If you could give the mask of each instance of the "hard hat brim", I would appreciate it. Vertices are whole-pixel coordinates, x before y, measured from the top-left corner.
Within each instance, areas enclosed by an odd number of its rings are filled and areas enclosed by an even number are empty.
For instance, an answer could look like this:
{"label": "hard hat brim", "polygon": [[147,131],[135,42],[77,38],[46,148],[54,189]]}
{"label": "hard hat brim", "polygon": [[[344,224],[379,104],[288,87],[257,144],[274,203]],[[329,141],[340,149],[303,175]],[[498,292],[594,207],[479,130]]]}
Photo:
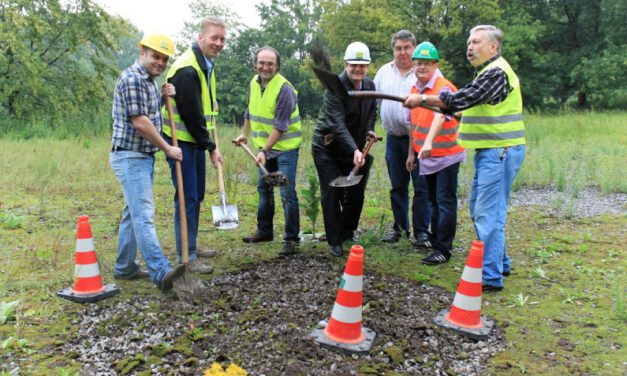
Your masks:
{"label": "hard hat brim", "polygon": [[346,63],[353,64],[363,64],[368,65],[372,62],[369,60],[364,60],[348,59],[350,60],[345,60]]}

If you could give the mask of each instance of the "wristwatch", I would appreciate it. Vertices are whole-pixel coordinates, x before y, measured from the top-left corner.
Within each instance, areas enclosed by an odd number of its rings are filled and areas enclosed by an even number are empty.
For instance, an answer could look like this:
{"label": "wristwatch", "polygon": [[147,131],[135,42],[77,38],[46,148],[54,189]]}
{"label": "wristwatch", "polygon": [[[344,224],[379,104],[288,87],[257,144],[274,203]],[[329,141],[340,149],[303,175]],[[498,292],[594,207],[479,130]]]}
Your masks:
{"label": "wristwatch", "polygon": [[421,106],[423,106],[423,107],[427,105],[427,96],[423,94],[421,98]]}

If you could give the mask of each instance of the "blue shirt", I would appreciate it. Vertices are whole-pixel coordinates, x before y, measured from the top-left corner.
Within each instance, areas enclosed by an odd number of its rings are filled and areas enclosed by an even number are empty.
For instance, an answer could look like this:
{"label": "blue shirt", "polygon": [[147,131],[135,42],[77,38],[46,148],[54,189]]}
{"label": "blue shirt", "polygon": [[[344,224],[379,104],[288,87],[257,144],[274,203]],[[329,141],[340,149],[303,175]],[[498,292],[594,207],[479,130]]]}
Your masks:
{"label": "blue shirt", "polygon": [[148,153],[154,153],[159,149],[143,137],[137,129],[133,126],[132,117],[146,115],[160,134],[162,126],[162,119],[160,110],[161,104],[161,93],[156,83],[143,66],[141,66],[137,60],[132,66],[124,70],[116,82],[114,93],[112,114],[113,124],[112,145],[134,151]]}

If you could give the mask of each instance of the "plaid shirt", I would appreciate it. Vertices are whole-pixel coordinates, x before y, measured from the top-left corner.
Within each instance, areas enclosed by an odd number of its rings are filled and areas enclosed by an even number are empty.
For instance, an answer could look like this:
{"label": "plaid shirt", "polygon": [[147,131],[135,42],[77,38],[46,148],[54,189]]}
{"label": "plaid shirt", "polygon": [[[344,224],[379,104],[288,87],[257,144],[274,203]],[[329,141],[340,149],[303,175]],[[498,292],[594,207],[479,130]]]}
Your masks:
{"label": "plaid shirt", "polygon": [[162,120],[160,111],[161,103],[161,93],[156,83],[143,66],[136,61],[132,66],[124,70],[118,79],[115,86],[112,115],[113,119],[113,126],[112,145],[137,152],[152,153],[159,149],[143,137],[133,125],[131,117],[135,116],[146,115],[161,134]]}
{"label": "plaid shirt", "polygon": [[[454,93],[448,92],[441,92],[438,96],[447,106],[452,111],[460,111],[482,104],[497,104],[506,99],[510,92],[507,76],[504,71],[499,68],[491,68],[477,77],[470,83]],[[498,54],[477,69],[479,71],[486,65],[499,58]]]}

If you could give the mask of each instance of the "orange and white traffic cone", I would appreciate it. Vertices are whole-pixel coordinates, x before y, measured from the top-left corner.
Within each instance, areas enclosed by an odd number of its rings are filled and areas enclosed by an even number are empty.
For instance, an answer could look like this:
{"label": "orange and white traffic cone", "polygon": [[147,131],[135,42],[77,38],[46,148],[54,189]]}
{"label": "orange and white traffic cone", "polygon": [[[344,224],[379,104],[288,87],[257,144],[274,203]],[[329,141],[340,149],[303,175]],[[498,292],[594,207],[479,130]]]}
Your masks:
{"label": "orange and white traffic cone", "polygon": [[75,260],[75,274],[76,280],[73,287],[62,290],[57,293],[59,297],[78,302],[95,302],[118,293],[119,289],[113,284],[103,285],[90,226],[89,218],[86,214],[79,217],[77,227],[77,238]]}
{"label": "orange and white traffic cone", "polygon": [[369,353],[376,336],[375,332],[362,326],[362,302],[363,268],[364,248],[355,244],[351,249],[332,312],[331,317],[329,321],[324,320],[320,322],[311,334],[317,343],[325,347],[351,354],[356,353]]}
{"label": "orange and white traffic cone", "polygon": [[472,243],[470,250],[469,255],[450,310],[441,310],[433,321],[438,325],[455,331],[465,336],[479,340],[483,340],[487,339],[494,325],[493,321],[481,315],[482,275],[482,268],[484,245],[482,241],[476,240]]}

